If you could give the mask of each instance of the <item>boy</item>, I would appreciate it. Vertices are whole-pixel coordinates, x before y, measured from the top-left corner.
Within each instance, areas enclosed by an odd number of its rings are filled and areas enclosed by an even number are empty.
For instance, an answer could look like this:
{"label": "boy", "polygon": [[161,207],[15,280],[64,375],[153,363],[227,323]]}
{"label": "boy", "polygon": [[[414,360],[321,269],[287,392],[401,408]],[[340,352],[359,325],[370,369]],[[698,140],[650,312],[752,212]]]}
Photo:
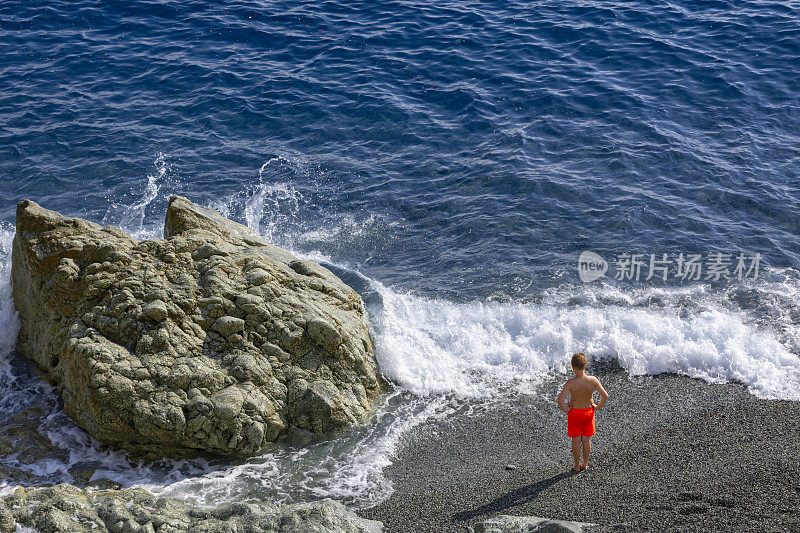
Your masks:
{"label": "boy", "polygon": [[[560,392],[557,401],[561,410],[568,414],[568,430],[567,435],[572,438],[572,450],[574,462],[573,471],[578,472],[588,469],[588,460],[591,447],[590,438],[595,432],[595,422],[594,415],[595,411],[601,409],[609,396],[596,377],[586,375],[585,371],[588,365],[588,361],[585,353],[576,353],[572,356],[571,363],[575,377],[567,381]],[[600,402],[596,405],[593,400],[593,394],[595,390],[600,394]],[[570,400],[568,406],[564,405],[565,398],[569,392]],[[579,466],[581,455],[581,446],[583,451],[583,462]]]}

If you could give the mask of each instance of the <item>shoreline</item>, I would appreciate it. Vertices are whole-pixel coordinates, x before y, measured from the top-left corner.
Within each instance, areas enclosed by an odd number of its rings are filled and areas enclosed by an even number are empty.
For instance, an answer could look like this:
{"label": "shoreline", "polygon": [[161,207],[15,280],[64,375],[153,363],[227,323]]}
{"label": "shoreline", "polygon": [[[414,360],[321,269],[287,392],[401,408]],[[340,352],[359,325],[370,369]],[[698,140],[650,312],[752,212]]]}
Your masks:
{"label": "shoreline", "polygon": [[782,531],[800,526],[800,458],[792,436],[800,435],[800,401],[757,399],[741,384],[709,384],[698,379],[669,374],[654,376],[631,376],[619,369],[604,369],[595,373],[610,393],[609,403],[597,414],[597,430],[587,473],[571,474],[572,462],[565,417],[554,404],[561,382],[546,383],[539,397],[519,395],[514,401],[478,413],[425,424],[401,442],[392,465],[383,471],[396,490],[380,504],[357,512],[361,517],[384,521],[386,533],[405,531],[461,532],[482,521],[500,515],[534,516],[599,524],[602,531],[612,525],[637,531],[718,530]]}

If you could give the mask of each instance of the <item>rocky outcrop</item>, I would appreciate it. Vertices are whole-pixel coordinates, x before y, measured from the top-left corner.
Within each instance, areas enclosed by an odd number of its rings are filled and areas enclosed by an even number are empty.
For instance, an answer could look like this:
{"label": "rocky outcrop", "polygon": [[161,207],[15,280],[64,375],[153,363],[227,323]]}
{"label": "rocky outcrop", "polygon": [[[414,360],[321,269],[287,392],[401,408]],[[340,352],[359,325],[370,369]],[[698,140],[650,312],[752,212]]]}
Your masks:
{"label": "rocky outcrop", "polygon": [[42,533],[93,533],[104,532],[127,533],[218,532],[287,533],[378,533],[384,530],[381,523],[360,518],[338,503],[327,501],[310,504],[281,505],[266,503],[230,504],[211,509],[203,509],[177,499],[158,497],[142,489],[102,490],[91,492],[66,484],[43,488],[20,488],[10,495],[0,498],[0,533],[11,533],[24,528],[33,528]]}
{"label": "rocky outcrop", "polygon": [[594,531],[594,524],[561,520],[554,520],[540,517],[528,516],[501,515],[497,517],[489,519],[471,528],[472,533],[580,533],[586,531]]}
{"label": "rocky outcrop", "polygon": [[335,430],[358,421],[368,413],[383,390],[362,302],[358,294],[321,265],[299,259],[262,239],[251,230],[181,197],[171,198],[166,217],[164,239],[136,241],[116,227],[106,227],[44,209],[30,200],[19,203],[12,258],[13,297],[22,323],[16,350],[34,361],[61,391],[66,413],[99,441],[150,455],[182,456],[203,452],[243,456],[256,454],[292,426],[316,432]]}

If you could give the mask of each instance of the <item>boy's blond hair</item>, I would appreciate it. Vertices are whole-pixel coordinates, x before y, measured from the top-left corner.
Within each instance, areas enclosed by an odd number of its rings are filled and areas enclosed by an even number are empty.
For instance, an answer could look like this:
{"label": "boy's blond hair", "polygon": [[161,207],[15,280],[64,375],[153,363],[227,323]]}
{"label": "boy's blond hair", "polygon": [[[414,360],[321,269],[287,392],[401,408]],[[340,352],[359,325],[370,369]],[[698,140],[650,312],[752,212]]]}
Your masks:
{"label": "boy's blond hair", "polygon": [[577,353],[573,354],[571,362],[572,367],[578,370],[585,370],[588,365],[588,360],[585,354],[581,352],[582,353]]}

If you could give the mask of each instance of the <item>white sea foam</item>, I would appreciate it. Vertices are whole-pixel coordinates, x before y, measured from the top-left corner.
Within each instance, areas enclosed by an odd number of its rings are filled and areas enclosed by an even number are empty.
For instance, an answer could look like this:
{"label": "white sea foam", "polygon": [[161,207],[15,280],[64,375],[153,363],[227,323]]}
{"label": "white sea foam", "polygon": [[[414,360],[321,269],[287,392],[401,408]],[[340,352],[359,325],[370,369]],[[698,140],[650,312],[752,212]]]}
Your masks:
{"label": "white sea foam", "polygon": [[[778,333],[760,325],[743,311],[734,311],[710,300],[703,301],[697,310],[669,307],[641,307],[633,305],[633,299],[620,299],[617,305],[557,305],[535,303],[451,302],[397,293],[375,281],[375,286],[383,298],[383,311],[378,317],[379,322],[377,351],[382,372],[416,394],[427,396],[449,392],[465,398],[484,398],[494,396],[503,385],[513,385],[518,389],[532,391],[544,376],[567,371],[567,354],[583,350],[596,359],[616,358],[624,369],[635,375],[674,372],[716,383],[738,381],[747,385],[753,393],[761,397],[800,400],[800,359],[780,341]],[[601,296],[588,294],[586,300],[596,299]]]}

